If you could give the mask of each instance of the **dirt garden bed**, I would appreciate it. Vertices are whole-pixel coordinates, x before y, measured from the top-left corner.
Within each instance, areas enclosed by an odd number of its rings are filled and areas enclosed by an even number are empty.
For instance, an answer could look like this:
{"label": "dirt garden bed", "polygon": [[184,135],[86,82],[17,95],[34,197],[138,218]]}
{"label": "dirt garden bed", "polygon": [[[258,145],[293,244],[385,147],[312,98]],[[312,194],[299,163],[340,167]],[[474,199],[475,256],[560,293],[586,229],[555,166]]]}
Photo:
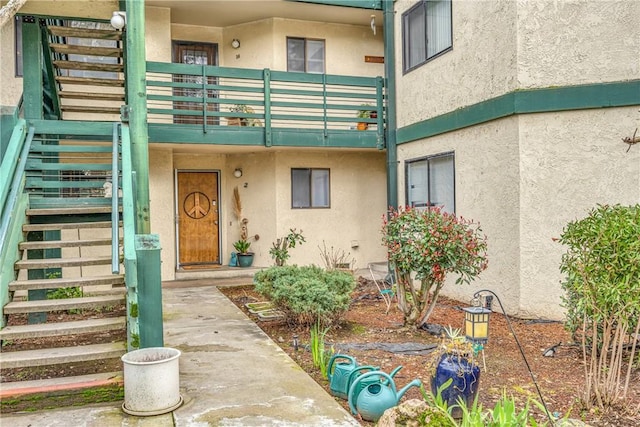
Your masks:
{"label": "dirt garden bed", "polygon": [[[596,411],[585,411],[578,401],[584,386],[584,370],[580,348],[571,344],[570,337],[560,322],[545,322],[510,318],[511,322],[550,412],[582,420],[593,426],[640,426],[640,415],[636,412],[640,406],[640,371],[634,372],[629,398],[625,405],[603,414]],[[418,377],[429,389],[428,354],[395,353],[383,349],[385,343],[405,343],[436,344],[440,339],[426,331],[413,331],[402,328],[402,314],[395,306],[385,315],[386,307],[374,283],[361,277],[352,298],[352,304],[341,325],[330,330],[326,337],[327,345],[356,358],[359,364],[376,365],[387,373],[399,365],[403,367],[395,377],[396,386],[401,387]],[[529,372],[513,337],[502,314],[493,313],[490,322],[490,339],[485,348],[486,371],[482,370],[479,391],[479,400],[484,408],[492,408],[503,392],[514,396],[521,405],[530,397],[540,400]],[[303,369],[328,391],[328,382],[313,365],[311,355],[306,347],[309,342],[309,331],[302,328],[293,328],[281,320],[262,321],[248,311],[244,304],[264,300],[250,285],[239,287],[221,287],[220,290],[249,316]],[[462,303],[442,297],[429,323],[461,327],[463,322]],[[545,357],[541,354],[546,348],[561,342],[554,357]],[[403,399],[420,398],[420,391],[412,387]],[[297,352],[293,345],[293,335],[297,336],[300,344]],[[534,410],[540,421],[545,419],[542,411]],[[347,402],[337,399],[347,409]]]}

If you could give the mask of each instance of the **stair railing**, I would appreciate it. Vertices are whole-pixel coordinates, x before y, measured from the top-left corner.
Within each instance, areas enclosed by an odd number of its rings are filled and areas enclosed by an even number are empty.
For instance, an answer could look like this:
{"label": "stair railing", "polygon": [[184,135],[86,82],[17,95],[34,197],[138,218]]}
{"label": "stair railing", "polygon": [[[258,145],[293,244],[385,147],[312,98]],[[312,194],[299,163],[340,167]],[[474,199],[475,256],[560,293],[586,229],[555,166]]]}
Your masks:
{"label": "stair railing", "polygon": [[25,167],[31,143],[35,132],[33,126],[27,130],[25,120],[19,120],[15,127],[0,168],[0,204],[2,211],[0,222],[0,263],[2,267],[0,275],[0,326],[4,326],[5,322],[3,309],[5,304],[9,302],[8,283],[16,278],[16,274],[12,266],[19,258],[18,245],[23,238],[22,227],[26,220],[26,209],[28,205],[28,195],[24,192],[25,180]]}
{"label": "stair railing", "polygon": [[119,165],[119,145],[120,137],[119,133],[120,127],[120,123],[113,123],[112,151],[112,191],[111,195],[112,205],[111,215],[112,225],[112,271],[115,275],[120,273],[119,240]]}
{"label": "stair railing", "polygon": [[122,210],[125,281],[127,289],[127,339],[129,351],[139,348],[140,344],[138,306],[138,269],[135,242],[135,202],[134,198],[135,190],[135,173],[132,167],[131,149],[129,127],[123,124],[119,125],[122,150]]}

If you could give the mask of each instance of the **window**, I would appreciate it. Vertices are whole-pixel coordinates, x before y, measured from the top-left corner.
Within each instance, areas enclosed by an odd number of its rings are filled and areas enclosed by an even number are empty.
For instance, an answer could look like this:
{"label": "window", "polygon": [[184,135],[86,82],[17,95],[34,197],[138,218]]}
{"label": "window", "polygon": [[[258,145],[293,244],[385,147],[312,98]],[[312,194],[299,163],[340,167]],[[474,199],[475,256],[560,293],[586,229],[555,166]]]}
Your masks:
{"label": "window", "polygon": [[412,160],[406,162],[406,193],[407,205],[414,207],[440,206],[443,212],[455,213],[455,194],[454,153],[445,153],[420,159]]}
{"label": "window", "polygon": [[408,71],[426,62],[430,59],[452,48],[452,25],[451,0],[422,0],[402,15],[403,35],[403,71]]}
{"label": "window", "polygon": [[330,188],[329,169],[301,168],[293,168],[291,171],[292,185],[292,208],[326,208],[330,207]]}
{"label": "window", "polygon": [[321,74],[325,72],[325,44],[324,40],[314,40],[302,38],[297,38],[287,37],[287,71],[300,72],[317,73]]}

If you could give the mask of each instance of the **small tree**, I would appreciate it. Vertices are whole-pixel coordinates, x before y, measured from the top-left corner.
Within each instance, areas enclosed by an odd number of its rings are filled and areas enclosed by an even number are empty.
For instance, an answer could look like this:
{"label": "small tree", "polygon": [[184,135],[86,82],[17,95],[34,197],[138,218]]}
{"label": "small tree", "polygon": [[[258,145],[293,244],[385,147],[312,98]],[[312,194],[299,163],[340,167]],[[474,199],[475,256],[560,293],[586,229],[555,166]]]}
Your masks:
{"label": "small tree", "polygon": [[[424,210],[407,207],[396,210],[391,209],[382,227],[383,242],[387,249],[389,261],[395,270],[397,284],[398,306],[404,312],[404,326],[420,327],[426,323],[435,306],[437,298],[444,284],[447,273],[457,274],[456,284],[468,283],[487,267],[486,238],[477,224],[434,207]],[[419,287],[414,286],[412,275],[420,283]]]}
{"label": "small tree", "polygon": [[[566,276],[561,286],[565,292],[564,304],[567,309],[567,328],[582,342],[586,381],[585,394],[585,403],[589,408],[593,403],[604,409],[627,395],[637,341],[634,340],[629,355],[625,354],[625,341],[632,330],[637,338],[640,331],[640,205],[631,206],[605,205],[593,209],[586,218],[571,222],[564,228],[559,242],[569,247],[563,256],[560,269]],[[626,373],[622,372],[626,363]]]}
{"label": "small tree", "polygon": [[289,251],[290,248],[295,248],[297,243],[300,245],[304,242],[306,242],[301,229],[298,233],[295,228],[292,228],[287,236],[281,238],[277,238],[275,242],[272,243],[272,248],[268,251],[274,260],[276,266],[284,266],[290,256]]}

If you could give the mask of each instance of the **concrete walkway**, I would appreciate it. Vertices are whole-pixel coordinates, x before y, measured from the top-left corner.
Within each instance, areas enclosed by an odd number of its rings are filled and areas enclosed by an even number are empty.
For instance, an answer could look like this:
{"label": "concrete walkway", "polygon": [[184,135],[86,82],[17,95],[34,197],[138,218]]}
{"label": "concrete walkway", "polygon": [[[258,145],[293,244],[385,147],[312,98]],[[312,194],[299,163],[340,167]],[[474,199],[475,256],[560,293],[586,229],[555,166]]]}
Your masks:
{"label": "concrete walkway", "polygon": [[180,391],[185,403],[172,413],[149,417],[137,417],[125,414],[118,403],[79,408],[68,408],[25,414],[3,414],[0,419],[0,426],[25,427],[100,427],[123,426],[131,427],[280,426],[359,426],[358,422],[329,395],[283,351],[214,286],[207,286],[204,280],[190,286],[188,281],[163,288],[163,307],[165,346],[179,349],[182,353],[180,360]]}

